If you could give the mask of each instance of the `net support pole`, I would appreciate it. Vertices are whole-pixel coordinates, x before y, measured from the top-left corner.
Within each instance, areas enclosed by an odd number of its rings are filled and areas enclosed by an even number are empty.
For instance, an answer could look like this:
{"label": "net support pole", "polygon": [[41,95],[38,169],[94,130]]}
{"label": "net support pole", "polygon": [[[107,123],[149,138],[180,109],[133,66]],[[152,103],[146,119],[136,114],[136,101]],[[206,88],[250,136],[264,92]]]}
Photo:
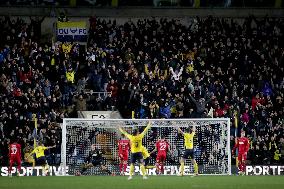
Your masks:
{"label": "net support pole", "polygon": [[62,139],[61,154],[61,161],[62,169],[61,167],[62,173],[62,175],[65,176],[66,174],[66,132],[67,134],[66,127],[66,121],[67,120],[63,119],[62,130]]}
{"label": "net support pole", "polygon": [[227,122],[227,141],[228,155],[228,175],[231,175],[231,154],[230,139],[230,120],[228,117]]}

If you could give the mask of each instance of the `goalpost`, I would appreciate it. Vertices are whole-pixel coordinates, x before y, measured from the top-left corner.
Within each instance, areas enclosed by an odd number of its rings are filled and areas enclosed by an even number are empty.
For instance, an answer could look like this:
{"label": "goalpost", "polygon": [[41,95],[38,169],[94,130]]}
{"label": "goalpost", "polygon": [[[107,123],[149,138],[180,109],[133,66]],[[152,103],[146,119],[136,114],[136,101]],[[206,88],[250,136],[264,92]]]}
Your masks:
{"label": "goalpost", "polygon": [[[124,128],[127,132],[131,133],[133,129],[143,130],[149,121],[153,124],[143,139],[143,144],[150,152],[155,148],[155,143],[163,133],[169,142],[173,153],[168,155],[165,164],[165,168],[164,175],[177,175],[179,166],[179,160],[184,150],[184,145],[183,136],[177,130],[177,126],[183,130],[188,127],[192,126],[196,126],[196,133],[194,139],[194,150],[195,158],[199,166],[199,174],[210,175],[231,175],[230,128],[230,118],[215,118],[193,119],[92,119],[70,118],[64,118],[62,128],[62,143],[61,156],[62,174],[65,175],[68,168],[68,175],[74,175],[80,168],[90,151],[93,144],[104,152],[104,164],[114,173],[119,174],[119,163],[117,142],[120,138],[121,134],[118,130],[118,126]],[[193,166],[188,159],[185,164],[185,175],[193,174]],[[103,174],[98,166],[88,170],[87,174],[92,175],[99,174]],[[155,165],[156,157],[154,153],[150,158],[150,164]],[[155,168],[147,170],[149,175],[155,174]],[[136,165],[135,172],[139,173],[139,167]]]}

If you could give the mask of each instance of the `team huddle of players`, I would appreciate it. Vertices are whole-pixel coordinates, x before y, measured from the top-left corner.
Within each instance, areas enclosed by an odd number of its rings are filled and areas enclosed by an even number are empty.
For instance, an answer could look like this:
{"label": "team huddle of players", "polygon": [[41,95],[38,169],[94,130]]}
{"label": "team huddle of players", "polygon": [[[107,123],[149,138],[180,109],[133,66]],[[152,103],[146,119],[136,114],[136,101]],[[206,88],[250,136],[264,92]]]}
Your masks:
{"label": "team huddle of players", "polygon": [[[149,122],[141,134],[138,129],[134,129],[132,134],[130,134],[120,127],[119,130],[122,134],[122,138],[118,142],[119,166],[121,175],[125,175],[128,162],[129,154],[129,150],[131,151],[130,164],[129,176],[128,180],[131,180],[134,173],[134,166],[136,162],[138,162],[144,179],[147,179],[146,168],[151,168],[156,167],[157,174],[163,174],[165,162],[167,157],[167,152],[171,153],[170,145],[165,136],[162,135],[156,143],[155,148],[150,154],[142,144],[142,140],[151,126],[151,122]],[[194,176],[198,175],[198,166],[194,156],[194,138],[196,129],[194,127],[188,127],[184,132],[179,128],[176,129],[184,136],[184,152],[180,160],[179,176],[183,176],[185,160],[189,158],[191,159],[194,169]],[[93,144],[92,148],[85,162],[78,173],[80,175],[86,171],[90,167],[100,166],[102,170],[109,174],[112,174],[103,163],[103,152]],[[241,131],[241,137],[237,140],[232,153],[238,148],[239,173],[243,175],[245,168],[246,157],[249,149],[249,140],[245,136],[245,132]],[[43,176],[48,174],[49,167],[46,160],[44,151],[56,146],[49,147],[45,147],[40,141],[38,145],[34,149],[26,159],[35,154],[36,163],[42,166]],[[21,169],[21,146],[16,142],[9,145],[9,151],[10,165],[8,171],[10,177],[11,175],[12,166],[16,163],[17,165],[17,174],[18,176]],[[157,151],[156,164],[155,166],[149,166],[149,161],[150,155]]]}

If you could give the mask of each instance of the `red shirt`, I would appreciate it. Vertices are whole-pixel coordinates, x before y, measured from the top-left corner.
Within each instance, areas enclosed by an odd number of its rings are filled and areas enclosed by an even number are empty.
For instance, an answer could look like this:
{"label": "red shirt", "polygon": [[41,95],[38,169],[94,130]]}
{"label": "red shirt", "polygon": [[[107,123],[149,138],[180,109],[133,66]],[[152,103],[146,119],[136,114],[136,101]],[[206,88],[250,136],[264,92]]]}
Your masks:
{"label": "red shirt", "polygon": [[14,144],[10,144],[9,149],[9,155],[10,159],[12,157],[21,157],[21,145],[17,143],[12,143]]}
{"label": "red shirt", "polygon": [[107,92],[111,92],[112,96],[113,97],[117,97],[118,96],[118,92],[119,88],[117,84],[116,83],[112,84],[110,82],[107,86]]}
{"label": "red shirt", "polygon": [[234,149],[238,148],[238,153],[244,153],[248,152],[249,148],[249,139],[246,137],[241,137],[237,140],[237,144],[236,142]]}
{"label": "red shirt", "polygon": [[128,153],[130,148],[130,141],[126,139],[122,139],[118,141],[118,145],[119,151],[120,154],[124,153]]}
{"label": "red shirt", "polygon": [[156,147],[158,152],[158,156],[160,154],[166,154],[169,148],[169,142],[168,144],[167,140],[158,140],[156,143]]}
{"label": "red shirt", "polygon": [[217,117],[221,117],[224,116],[224,110],[221,108],[219,108],[215,110],[215,114]]}
{"label": "red shirt", "polygon": [[259,98],[253,97],[252,100],[252,110],[256,110],[255,109],[258,103],[263,104],[261,105],[265,104],[265,99],[263,98]]}

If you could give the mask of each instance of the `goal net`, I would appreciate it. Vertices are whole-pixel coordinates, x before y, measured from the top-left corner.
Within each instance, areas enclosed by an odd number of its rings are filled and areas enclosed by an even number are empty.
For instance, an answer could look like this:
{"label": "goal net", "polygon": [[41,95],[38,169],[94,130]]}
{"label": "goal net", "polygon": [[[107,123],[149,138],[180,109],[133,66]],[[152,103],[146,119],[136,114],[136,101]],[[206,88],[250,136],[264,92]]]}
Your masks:
{"label": "goal net", "polygon": [[[119,165],[118,148],[117,143],[121,135],[117,127],[122,127],[130,134],[134,128],[142,131],[146,126],[149,120],[153,124],[143,139],[143,144],[150,152],[155,148],[155,144],[161,135],[165,135],[172,149],[172,153],[167,155],[164,173],[166,175],[174,175],[178,174],[179,164],[179,160],[183,153],[184,149],[184,140],[182,135],[177,130],[177,126],[183,130],[192,126],[196,126],[196,133],[194,139],[194,152],[195,158],[199,166],[199,174],[207,174],[222,175],[231,174],[230,134],[230,120],[226,118],[222,119],[212,119],[125,119],[64,119],[62,127],[62,141],[61,158],[63,169],[63,174],[74,175],[80,168],[89,154],[92,145],[96,145],[103,153],[103,163],[113,173],[119,174]],[[87,170],[85,174],[92,175],[105,174],[98,166]],[[190,160],[187,160],[185,164],[185,175],[193,174],[193,166]],[[152,154],[150,158],[150,165],[155,165],[156,154]],[[155,168],[148,169],[149,176],[155,174]],[[134,170],[139,174],[139,166],[137,165]],[[127,171],[130,171],[128,166]]]}

